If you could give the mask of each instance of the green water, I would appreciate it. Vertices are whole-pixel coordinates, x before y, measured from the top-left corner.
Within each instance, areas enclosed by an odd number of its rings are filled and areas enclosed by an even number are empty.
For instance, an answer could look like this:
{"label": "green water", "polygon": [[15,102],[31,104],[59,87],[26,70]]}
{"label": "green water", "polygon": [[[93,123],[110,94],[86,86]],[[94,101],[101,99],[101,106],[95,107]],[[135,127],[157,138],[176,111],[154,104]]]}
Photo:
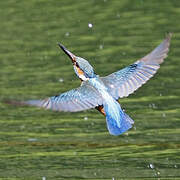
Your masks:
{"label": "green water", "polygon": [[[180,66],[180,0],[153,0],[149,1],[141,0],[65,0],[33,0],[29,1],[17,0],[0,0],[0,11],[0,179],[16,180],[21,179],[45,179],[67,179],[71,180],[88,179],[112,179],[116,180],[129,178],[130,179],[169,179],[173,178],[180,179],[180,74],[179,70]],[[135,121],[135,127],[123,135],[116,137],[109,135],[106,127],[105,118],[95,110],[76,113],[53,112],[31,107],[13,107],[2,102],[6,99],[15,100],[40,99],[57,94],[79,86],[81,82],[76,78],[69,58],[57,47],[57,42],[61,42],[77,55],[88,59],[94,67],[97,74],[103,76],[118,70],[132,63],[146,54],[161,42],[167,32],[174,32],[169,55],[154,78],[153,78],[135,93],[127,98],[120,99],[121,105]],[[92,28],[88,27],[89,23],[93,24]]]}

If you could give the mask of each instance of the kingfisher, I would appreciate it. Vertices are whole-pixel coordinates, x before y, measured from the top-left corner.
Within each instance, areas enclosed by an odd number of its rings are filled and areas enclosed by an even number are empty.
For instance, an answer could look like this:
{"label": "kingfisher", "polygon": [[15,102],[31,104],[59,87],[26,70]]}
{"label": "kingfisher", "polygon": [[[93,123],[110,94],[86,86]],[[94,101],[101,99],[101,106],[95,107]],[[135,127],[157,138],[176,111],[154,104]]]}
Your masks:
{"label": "kingfisher", "polygon": [[50,109],[56,111],[74,112],[81,111],[93,108],[97,109],[101,113],[105,116],[106,120],[107,128],[110,134],[116,136],[121,134],[125,132],[133,126],[134,122],[123,110],[118,100],[131,94],[135,91],[150,79],[157,71],[160,67],[160,65],[164,60],[167,56],[169,49],[171,34],[168,34],[164,41],[151,52],[142,58],[138,60],[132,64],[105,77],[101,77],[95,73],[93,68],[88,61],[83,58],[79,57],[75,55],[63,46],[62,44],[58,43],[59,46],[64,52],[71,60],[74,68],[75,73],[81,81],[80,87],[73,89],[55,96],[50,97],[42,100],[30,100],[22,102],[23,105],[28,105],[41,107],[46,109]]}

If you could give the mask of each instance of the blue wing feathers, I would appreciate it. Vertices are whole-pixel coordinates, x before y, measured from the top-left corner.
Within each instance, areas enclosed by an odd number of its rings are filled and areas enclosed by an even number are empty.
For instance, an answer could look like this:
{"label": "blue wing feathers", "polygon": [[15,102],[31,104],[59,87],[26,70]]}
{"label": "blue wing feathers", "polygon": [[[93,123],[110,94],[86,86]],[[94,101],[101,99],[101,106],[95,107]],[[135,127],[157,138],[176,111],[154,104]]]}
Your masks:
{"label": "blue wing feathers", "polygon": [[95,108],[97,106],[102,105],[103,101],[103,99],[101,95],[95,88],[88,84],[88,83],[84,82],[80,87],[66,92],[61,94],[60,95],[51,97],[44,100],[32,100],[24,102],[24,104],[36,106],[45,108],[46,109],[51,109],[57,111],[66,111],[73,112],[86,110],[91,108]]}
{"label": "blue wing feathers", "polygon": [[[100,78],[108,89],[108,92],[116,99],[120,98],[125,97],[132,93],[140,87],[145,83],[156,73],[164,59],[167,55],[169,49],[171,34],[169,34],[167,38],[158,46],[150,53],[133,64],[120,70],[105,77]],[[135,83],[133,82],[136,81]]]}

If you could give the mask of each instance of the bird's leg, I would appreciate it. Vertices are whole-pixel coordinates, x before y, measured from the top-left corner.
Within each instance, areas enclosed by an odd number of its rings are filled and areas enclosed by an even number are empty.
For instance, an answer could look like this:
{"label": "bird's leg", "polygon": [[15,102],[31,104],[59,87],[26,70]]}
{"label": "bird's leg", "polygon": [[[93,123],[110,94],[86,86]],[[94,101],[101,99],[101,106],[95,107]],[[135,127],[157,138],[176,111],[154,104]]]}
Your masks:
{"label": "bird's leg", "polygon": [[104,105],[99,105],[101,106],[97,106],[96,108],[99,112],[105,116],[106,116],[103,106]]}

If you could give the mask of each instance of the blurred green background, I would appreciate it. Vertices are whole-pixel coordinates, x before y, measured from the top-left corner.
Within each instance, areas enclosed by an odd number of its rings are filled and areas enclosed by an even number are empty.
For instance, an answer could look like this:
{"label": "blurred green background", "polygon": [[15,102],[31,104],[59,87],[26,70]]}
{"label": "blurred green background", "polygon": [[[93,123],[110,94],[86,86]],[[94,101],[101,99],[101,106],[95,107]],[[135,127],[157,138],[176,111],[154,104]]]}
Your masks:
{"label": "blurred green background", "polygon": [[[39,180],[60,179],[78,180],[83,179],[108,179],[116,180],[128,178],[136,179],[171,178],[180,179],[180,76],[180,50],[180,0],[150,0],[152,1],[138,0],[59,0],[0,0],[0,7],[0,178],[5,180],[24,179],[35,179]],[[76,113],[53,112],[31,107],[16,107],[3,103],[4,99],[16,100],[39,99],[58,94],[79,86],[81,82],[76,78],[69,58],[56,46],[59,41],[75,54],[88,60],[94,67],[97,74],[104,76],[127,66],[148,53],[160,43],[168,32],[173,32],[170,52],[168,57],[162,65],[156,76],[128,98],[120,99],[122,106],[135,121],[135,126],[125,134],[117,137],[110,136],[106,128],[105,118],[95,110]]]}

